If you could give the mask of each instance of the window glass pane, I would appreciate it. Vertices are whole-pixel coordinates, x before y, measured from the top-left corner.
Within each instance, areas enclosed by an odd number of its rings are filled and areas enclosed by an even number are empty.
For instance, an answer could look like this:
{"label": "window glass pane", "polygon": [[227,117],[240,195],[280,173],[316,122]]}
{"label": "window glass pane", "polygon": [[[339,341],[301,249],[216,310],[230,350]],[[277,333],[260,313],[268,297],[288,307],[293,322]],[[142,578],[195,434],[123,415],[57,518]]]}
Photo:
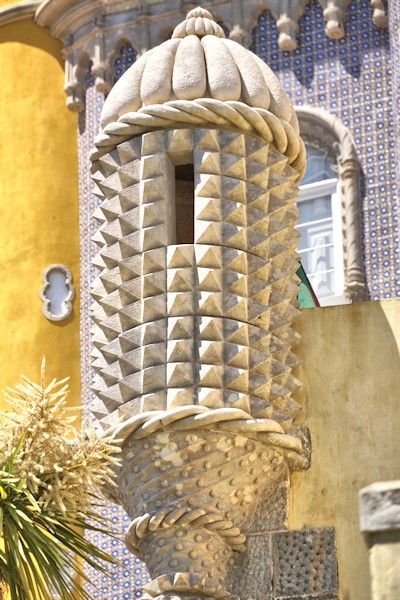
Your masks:
{"label": "window glass pane", "polygon": [[329,219],[320,223],[310,223],[300,228],[301,236],[299,250],[303,250],[333,243],[333,226],[332,219]]}
{"label": "window glass pane", "polygon": [[342,241],[337,221],[338,215],[334,211],[333,200],[336,196],[337,186],[337,175],[332,168],[332,161],[317,148],[307,147],[307,158],[309,165],[308,175],[303,179],[304,188],[300,187],[300,198],[298,205],[300,213],[298,229],[301,237],[298,249],[303,267],[318,298],[322,299],[337,295],[342,293],[342,289],[336,289],[342,280],[336,273],[336,269],[343,269],[343,264],[339,258]]}
{"label": "window glass pane", "polygon": [[335,272],[331,271],[326,273],[318,273],[308,276],[312,287],[318,298],[322,298],[335,295],[334,277],[334,273]]}
{"label": "window glass pane", "polygon": [[327,179],[336,178],[337,174],[333,168],[333,162],[324,152],[317,148],[310,145],[306,145],[307,157],[307,165],[306,172],[301,183],[304,184],[319,182]]}
{"label": "window glass pane", "polygon": [[309,277],[319,271],[329,270],[334,268],[334,259],[333,244],[328,246],[321,246],[307,250],[301,253],[301,262]]}
{"label": "window glass pane", "polygon": [[300,213],[300,224],[305,222],[327,218],[332,217],[331,196],[330,194],[308,200],[302,201],[299,203]]}

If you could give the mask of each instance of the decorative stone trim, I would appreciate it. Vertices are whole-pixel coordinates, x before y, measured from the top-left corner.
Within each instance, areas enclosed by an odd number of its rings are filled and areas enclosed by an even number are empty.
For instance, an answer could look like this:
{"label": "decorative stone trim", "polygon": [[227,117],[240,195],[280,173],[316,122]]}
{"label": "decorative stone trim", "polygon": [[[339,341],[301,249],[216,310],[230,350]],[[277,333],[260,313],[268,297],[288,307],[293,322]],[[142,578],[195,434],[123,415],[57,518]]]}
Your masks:
{"label": "decorative stone trim", "polygon": [[119,144],[137,135],[157,129],[165,129],[174,127],[180,122],[182,127],[211,126],[237,130],[255,135],[274,146],[278,151],[287,156],[290,165],[299,172],[300,179],[305,171],[305,147],[294,128],[284,120],[277,117],[267,110],[248,106],[242,102],[228,101],[224,102],[208,98],[202,98],[195,101],[188,101],[180,100],[167,102],[162,105],[146,106],[133,113],[128,113],[120,118],[118,122],[110,123],[97,137],[95,143],[97,148],[91,155],[92,162],[112,150]]}
{"label": "decorative stone trim", "polygon": [[201,528],[210,529],[226,540],[228,544],[238,551],[243,550],[243,545],[247,538],[241,533],[239,528],[233,526],[232,522],[225,519],[219,513],[207,513],[207,511],[199,508],[195,509],[188,507],[179,507],[173,506],[161,510],[153,514],[146,514],[135,519],[131,522],[126,535],[126,542],[134,554],[140,557],[140,542],[145,536],[158,529],[166,529],[173,526],[180,527],[186,527],[192,525],[196,528]]}
{"label": "decorative stone trim", "polygon": [[298,29],[298,23],[293,19],[287,16],[287,14],[282,14],[276,22],[279,33],[278,43],[280,48],[285,51],[289,52],[294,50],[298,47],[296,36]]}
{"label": "decorative stone trim", "polygon": [[[298,30],[298,24],[301,17],[307,4],[307,0],[287,0],[284,4],[279,0],[247,0],[244,4],[242,27],[249,32],[257,24],[257,20],[261,12],[265,10],[269,10],[276,21],[279,33],[278,43],[280,48],[284,51],[294,51],[297,47],[297,43],[296,34]],[[325,34],[331,39],[339,39],[345,36],[345,25],[347,10],[351,0],[318,0],[324,11],[324,16],[326,20]],[[373,19],[375,24],[380,27],[387,27],[387,21],[384,17],[386,9],[386,0],[371,0],[372,7],[374,8]]]}
{"label": "decorative stone trim", "polygon": [[[75,69],[81,59],[82,54],[87,53],[93,63],[97,91],[107,94],[112,86],[110,78],[112,56],[121,40],[121,26],[123,22],[123,35],[134,41],[138,56],[165,39],[165,33],[173,30],[179,21],[182,12],[195,7],[195,3],[182,1],[179,11],[171,0],[165,3],[158,0],[148,0],[144,3],[137,0],[104,4],[101,0],[84,0],[80,2],[73,0],[29,0],[0,10],[0,24],[10,22],[35,15],[35,20],[39,25],[50,28],[50,33],[65,44],[64,53],[68,75],[65,86],[68,97],[67,105],[70,110],[81,111],[82,95],[80,86],[74,75]],[[280,48],[285,51],[292,51],[297,48],[297,34],[299,22],[308,0],[288,0],[284,3],[279,0],[247,0],[243,3],[236,0],[219,0],[218,5],[218,21],[231,24],[229,38],[249,48],[251,44],[251,32],[261,12],[268,9],[277,22]],[[345,34],[345,24],[347,11],[350,0],[319,0],[326,19],[325,34],[332,39],[341,39]],[[388,27],[387,0],[371,0],[372,18],[377,27]],[[214,2],[205,2],[203,8],[214,8]]]}
{"label": "decorative stone trim", "polygon": [[31,19],[34,17],[35,13],[41,2],[41,0],[23,0],[23,1],[10,5],[0,9],[0,27],[8,24],[16,22],[22,20]]}
{"label": "decorative stone trim", "polygon": [[306,106],[299,106],[295,108],[299,121],[301,134],[306,142],[309,137],[325,139],[325,143],[336,145],[338,156],[338,171],[342,195],[344,256],[345,264],[345,292],[353,302],[367,300],[367,289],[364,275],[361,236],[360,168],[354,143],[350,132],[341,121],[326,111]]}
{"label": "decorative stone trim", "polygon": [[239,43],[247,49],[249,49],[252,43],[252,38],[251,34],[247,31],[241,28],[240,25],[235,25],[232,29],[229,34],[229,39]]}
{"label": "decorative stone trim", "polygon": [[[43,303],[43,312],[47,319],[54,321],[60,321],[69,317],[72,311],[72,301],[75,295],[75,290],[72,283],[72,275],[69,269],[63,265],[59,264],[50,265],[44,272],[43,277],[43,286],[40,292],[40,297]],[[51,299],[47,296],[52,284],[50,280],[51,274],[55,272],[61,272],[65,278],[65,285],[68,291],[63,302],[63,310],[61,314],[54,314],[51,309]]]}
{"label": "decorative stone trim", "polygon": [[117,425],[113,430],[113,435],[122,446],[128,438],[137,440],[146,438],[160,430],[183,431],[210,428],[222,431],[230,431],[247,435],[278,449],[283,453],[292,469],[303,469],[308,467],[310,461],[302,454],[303,446],[301,440],[290,433],[286,433],[280,424],[272,419],[254,418],[243,410],[234,408],[210,409],[206,407],[193,405],[181,407],[164,411],[152,411],[127,418],[121,425]]}
{"label": "decorative stone trim", "polygon": [[342,39],[345,35],[344,20],[345,22],[345,9],[350,2],[347,0],[342,0],[342,2],[332,3],[334,2],[329,2],[323,13],[326,20],[326,24],[325,31],[326,35],[331,39]]}

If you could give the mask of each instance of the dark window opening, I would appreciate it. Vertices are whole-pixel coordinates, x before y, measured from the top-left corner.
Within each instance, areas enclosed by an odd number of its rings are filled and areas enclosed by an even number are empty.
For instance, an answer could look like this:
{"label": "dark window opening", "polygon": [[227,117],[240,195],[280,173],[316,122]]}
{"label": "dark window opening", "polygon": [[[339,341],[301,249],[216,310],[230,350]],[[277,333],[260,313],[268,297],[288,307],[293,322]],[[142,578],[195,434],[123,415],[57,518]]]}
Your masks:
{"label": "dark window opening", "polygon": [[193,164],[180,165],[175,167],[175,204],[176,226],[176,242],[178,245],[183,244],[194,244],[194,168]]}

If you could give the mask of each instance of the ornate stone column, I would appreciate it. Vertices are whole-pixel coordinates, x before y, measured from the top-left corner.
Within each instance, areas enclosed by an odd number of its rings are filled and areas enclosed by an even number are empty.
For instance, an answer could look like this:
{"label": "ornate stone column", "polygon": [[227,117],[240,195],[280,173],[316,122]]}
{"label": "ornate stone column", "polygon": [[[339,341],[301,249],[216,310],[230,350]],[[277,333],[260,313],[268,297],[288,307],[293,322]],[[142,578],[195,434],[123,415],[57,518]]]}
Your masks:
{"label": "ornate stone column", "polygon": [[226,36],[207,10],[198,8],[190,12],[184,22],[177,26],[171,39],[143,55],[112,88],[102,112],[102,129],[92,154],[93,174],[103,202],[95,216],[101,224],[95,237],[100,249],[96,262],[101,271],[93,286],[95,366],[100,375],[94,386],[98,399],[93,411],[102,430],[112,427],[123,448],[115,500],[124,506],[132,521],[125,539],[129,549],[147,563],[152,578],[144,598],[227,598],[226,574],[234,553],[244,549],[248,524],[262,499],[273,502],[276,488],[288,489],[290,468],[306,468],[302,432],[292,423],[300,407],[291,396],[299,384],[290,371],[299,362],[292,349],[298,338],[291,325],[297,310],[297,184],[304,171],[305,154],[294,110],[272,72],[259,58]]}

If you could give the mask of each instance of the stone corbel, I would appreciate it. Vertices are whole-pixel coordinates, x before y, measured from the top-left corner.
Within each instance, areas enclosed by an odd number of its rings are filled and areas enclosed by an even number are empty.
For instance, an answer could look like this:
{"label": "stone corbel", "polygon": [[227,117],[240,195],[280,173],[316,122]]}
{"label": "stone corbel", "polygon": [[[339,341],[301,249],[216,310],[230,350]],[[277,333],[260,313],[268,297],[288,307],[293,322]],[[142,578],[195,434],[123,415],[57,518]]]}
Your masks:
{"label": "stone corbel", "polygon": [[92,68],[92,71],[95,76],[95,85],[96,91],[101,93],[108,94],[112,87],[112,71],[109,65],[103,62],[95,63]]}
{"label": "stone corbel", "polygon": [[373,14],[372,18],[375,25],[380,28],[388,28],[388,9],[387,0],[371,0],[371,5],[373,9]]}
{"label": "stone corbel", "polygon": [[282,14],[277,21],[277,26],[279,33],[278,44],[281,49],[288,52],[292,51],[296,49],[298,44],[297,42],[296,35],[298,31],[298,23],[293,19],[286,14]]}
{"label": "stone corbel", "polygon": [[112,87],[112,70],[109,62],[107,59],[105,48],[105,42],[103,28],[103,19],[101,18],[96,19],[96,24],[98,27],[98,31],[95,39],[94,48],[94,55],[92,71],[95,77],[95,82],[94,84],[97,92],[108,94]]}
{"label": "stone corbel", "polygon": [[326,20],[325,32],[328,38],[336,40],[345,37],[345,29],[344,24],[346,16],[345,10],[346,6],[344,5],[347,3],[334,0],[328,0],[327,5],[323,12],[324,16]]}
{"label": "stone corbel", "polygon": [[235,25],[232,29],[229,35],[230,39],[240,44],[246,48],[249,49],[252,43],[252,38],[251,34],[247,31],[240,27],[240,25]]}
{"label": "stone corbel", "polygon": [[70,111],[80,113],[84,109],[85,101],[85,90],[81,81],[79,81],[78,74],[78,66],[73,64],[70,57],[66,56],[65,81],[64,89],[66,94],[66,103],[67,107]]}

